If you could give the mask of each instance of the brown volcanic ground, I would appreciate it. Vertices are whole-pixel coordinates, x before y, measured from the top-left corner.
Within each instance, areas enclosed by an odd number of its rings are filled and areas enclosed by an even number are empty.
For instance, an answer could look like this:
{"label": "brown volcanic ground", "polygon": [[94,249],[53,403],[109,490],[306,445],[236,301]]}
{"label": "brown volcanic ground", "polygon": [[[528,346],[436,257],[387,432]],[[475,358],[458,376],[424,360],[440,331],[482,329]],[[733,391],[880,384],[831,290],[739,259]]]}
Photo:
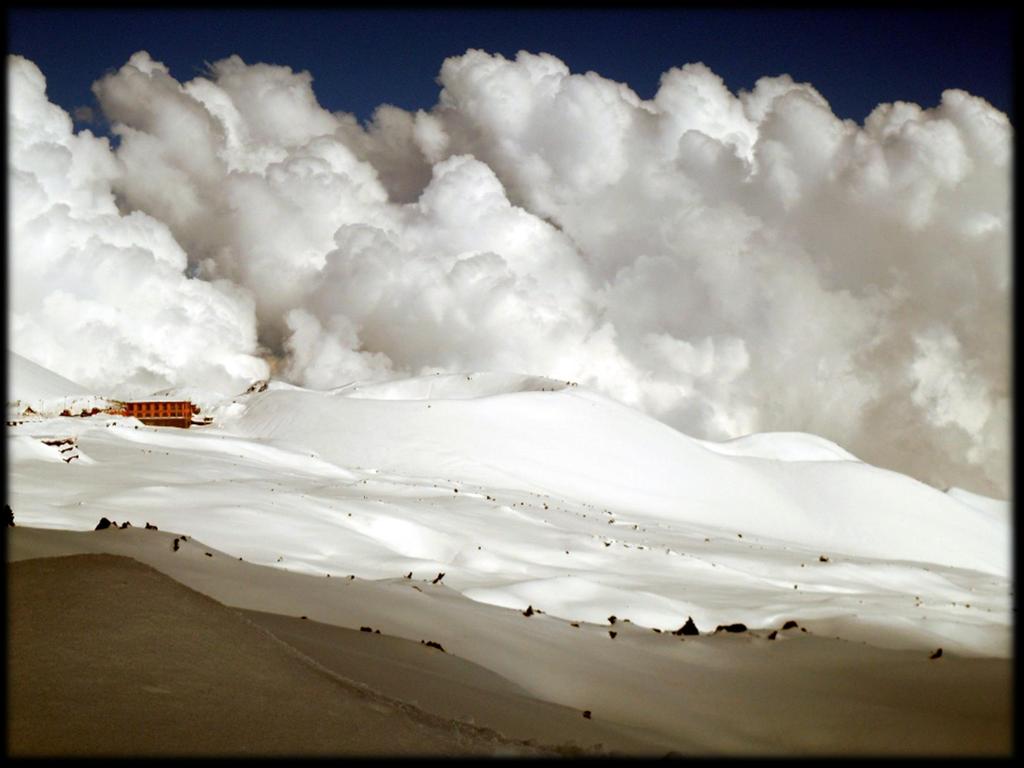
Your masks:
{"label": "brown volcanic ground", "polygon": [[9,563],[8,749],[11,756],[46,755],[404,755],[529,754],[536,752],[479,729],[435,717],[348,684],[228,608],[131,559],[109,555],[80,555]]}
{"label": "brown volcanic ground", "polygon": [[[82,532],[8,527],[8,755],[524,755],[540,753],[526,739],[558,755],[603,752],[642,754],[1010,755],[1013,735],[1012,659],[944,656],[933,661],[920,651],[888,649],[790,629],[769,641],[766,631],[679,638],[619,622],[617,640],[609,639],[607,627],[569,622],[469,601],[439,584],[318,578],[245,563],[191,540],[177,551],[171,533],[139,530]],[[442,642],[448,654],[420,644],[423,637]],[[381,629],[382,634],[358,631],[362,624]]]}

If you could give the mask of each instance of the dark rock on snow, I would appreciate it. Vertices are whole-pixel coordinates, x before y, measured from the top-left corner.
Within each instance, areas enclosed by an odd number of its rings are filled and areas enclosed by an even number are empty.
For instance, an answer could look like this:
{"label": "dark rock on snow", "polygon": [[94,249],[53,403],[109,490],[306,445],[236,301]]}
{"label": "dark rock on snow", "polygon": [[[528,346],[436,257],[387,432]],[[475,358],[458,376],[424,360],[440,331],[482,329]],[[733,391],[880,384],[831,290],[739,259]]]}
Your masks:
{"label": "dark rock on snow", "polygon": [[722,631],[733,633],[739,633],[747,631],[746,625],[742,623],[735,623],[727,625],[718,625],[715,630],[716,633]]}
{"label": "dark rock on snow", "polygon": [[100,520],[96,526],[94,530],[103,530],[111,527],[111,521],[104,516]]}
{"label": "dark rock on snow", "polygon": [[688,617],[686,623],[679,629],[671,633],[674,635],[681,635],[694,636],[699,635],[699,631],[692,619],[692,617]]}

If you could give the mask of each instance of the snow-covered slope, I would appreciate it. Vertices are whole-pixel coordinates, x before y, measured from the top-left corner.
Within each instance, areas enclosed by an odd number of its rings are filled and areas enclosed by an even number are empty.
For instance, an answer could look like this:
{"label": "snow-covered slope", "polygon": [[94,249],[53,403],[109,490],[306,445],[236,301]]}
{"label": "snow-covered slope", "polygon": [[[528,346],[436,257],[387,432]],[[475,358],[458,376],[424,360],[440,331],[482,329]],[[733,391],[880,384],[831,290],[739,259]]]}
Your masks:
{"label": "snow-covered slope", "polygon": [[[855,461],[792,461],[793,453],[834,455],[827,443],[785,433],[746,440],[748,448],[729,455],[597,394],[570,386],[545,392],[532,380],[521,390],[522,378],[510,378],[500,387],[496,375],[483,376],[478,396],[470,397],[474,375],[462,375],[456,400],[424,398],[431,377],[386,386],[387,399],[299,391],[268,391],[252,395],[243,413],[227,427],[246,436],[270,438],[312,451],[337,464],[482,487],[522,489],[611,509],[647,523],[709,525],[737,534],[797,542],[827,551],[900,560],[935,561],[995,573],[1007,573],[1010,554],[1003,525],[937,490],[904,476]],[[453,388],[449,377],[439,381],[441,390]],[[395,399],[398,394],[420,395],[415,399]]]}
{"label": "snow-covered slope", "polygon": [[948,495],[969,506],[990,516],[995,520],[1008,521],[1011,513],[1011,506],[1009,501],[990,498],[955,486],[946,491]]}
{"label": "snow-covered slope", "polygon": [[21,401],[27,404],[70,396],[83,395],[89,393],[86,388],[14,352],[8,350],[8,402]]}
{"label": "snow-covered slope", "polygon": [[356,382],[331,390],[331,394],[347,397],[380,400],[455,400],[474,399],[512,393],[554,391],[573,386],[571,382],[562,382],[544,377],[490,372],[480,372],[469,374],[436,374],[391,381],[362,383]]}
{"label": "snow-covered slope", "polygon": [[857,457],[833,442],[813,434],[794,432],[773,432],[752,434],[722,442],[706,441],[698,441],[708,449],[724,455],[771,459],[783,461],[858,461]]}
{"label": "snow-covered slope", "polygon": [[[959,492],[943,493],[904,476],[857,461],[832,443],[806,434],[757,435],[722,444],[696,440],[586,389],[535,377],[464,373],[344,387],[322,393],[276,382],[211,406],[215,426],[183,430],[149,427],[121,417],[44,418],[9,428],[11,503],[19,525],[89,530],[101,516],[187,534],[244,560],[317,575],[430,579],[444,572],[444,584],[477,601],[523,610],[530,605],[554,617],[601,623],[613,614],[643,626],[676,630],[690,615],[702,630],[735,621],[767,628],[794,616],[813,631],[895,647],[943,647],[967,653],[1006,654],[1011,644],[1010,515],[994,513],[1002,503]],[[74,438],[81,461],[63,462],[42,442]]]}

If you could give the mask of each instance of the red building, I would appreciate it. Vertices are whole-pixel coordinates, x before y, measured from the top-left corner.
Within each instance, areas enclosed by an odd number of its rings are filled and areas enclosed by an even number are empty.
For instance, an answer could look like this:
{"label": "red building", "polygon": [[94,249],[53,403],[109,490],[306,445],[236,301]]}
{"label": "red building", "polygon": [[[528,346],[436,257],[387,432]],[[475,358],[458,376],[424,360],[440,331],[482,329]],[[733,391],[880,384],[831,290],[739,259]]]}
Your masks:
{"label": "red building", "polygon": [[148,400],[126,402],[121,404],[121,409],[113,412],[122,415],[135,417],[145,424],[186,428],[190,426],[193,414],[200,410],[189,401],[161,400]]}

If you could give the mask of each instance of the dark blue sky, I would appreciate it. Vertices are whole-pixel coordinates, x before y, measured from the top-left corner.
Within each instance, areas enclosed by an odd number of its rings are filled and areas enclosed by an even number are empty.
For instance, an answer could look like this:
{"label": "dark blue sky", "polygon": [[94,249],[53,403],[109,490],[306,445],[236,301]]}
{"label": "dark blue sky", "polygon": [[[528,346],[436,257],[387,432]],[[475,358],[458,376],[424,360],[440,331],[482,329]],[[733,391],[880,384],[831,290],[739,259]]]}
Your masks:
{"label": "dark blue sky", "polygon": [[753,7],[718,10],[689,9],[525,10],[478,11],[474,10],[237,10],[165,9],[156,11],[24,9],[8,11],[8,50],[33,60],[47,76],[50,98],[69,111],[80,105],[94,105],[89,85],[106,71],[120,66],[140,48],[165,63],[180,82],[193,78],[208,63],[237,52],[248,63],[263,61],[311,71],[318,100],[328,109],[352,112],[364,121],[381,102],[409,109],[432,107],[440,90],[435,80],[444,58],[474,47],[512,57],[519,49],[556,54],[575,72],[593,70],[606,77],[627,83],[644,99],[653,96],[663,70],[702,60],[734,91],[751,88],[758,77],[785,73],[814,85],[827,98],[838,116],[862,121],[876,104],[900,99],[934,107],[945,88],[961,88],[982,97],[1012,116],[1015,13],[982,5],[976,10],[770,10]]}

